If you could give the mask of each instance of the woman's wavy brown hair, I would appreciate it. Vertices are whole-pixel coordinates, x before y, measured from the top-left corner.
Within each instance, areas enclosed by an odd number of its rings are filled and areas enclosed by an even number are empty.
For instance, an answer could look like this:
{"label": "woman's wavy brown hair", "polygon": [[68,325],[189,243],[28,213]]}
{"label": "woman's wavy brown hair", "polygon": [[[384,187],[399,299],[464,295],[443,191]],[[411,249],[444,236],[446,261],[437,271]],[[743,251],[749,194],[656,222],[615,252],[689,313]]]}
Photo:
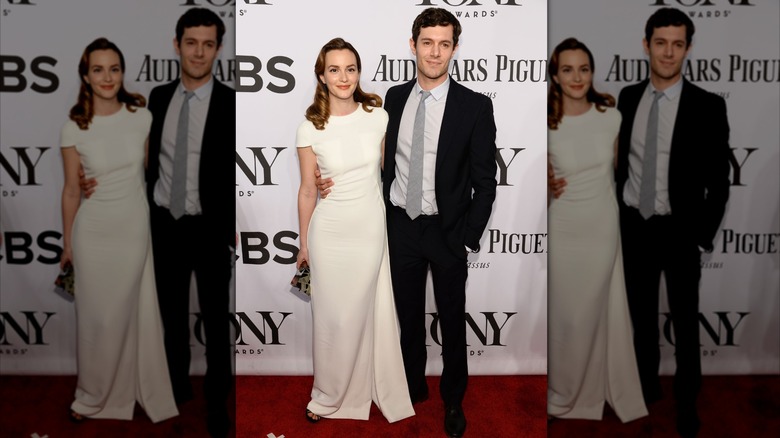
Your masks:
{"label": "woman's wavy brown hair", "polygon": [[[341,38],[334,38],[324,45],[320,51],[314,69],[315,77],[318,84],[315,91],[314,98],[314,102],[306,109],[306,119],[312,122],[317,130],[323,130],[328,121],[330,115],[329,100],[329,93],[326,85],[318,78],[325,73],[325,58],[327,53],[333,50],[349,50],[355,55],[358,72],[362,72],[362,66],[360,56],[354,47],[348,42]],[[354,101],[360,103],[366,112],[372,112],[369,106],[378,107],[382,106],[382,100],[378,95],[371,93],[367,93],[362,90],[358,81],[353,96]]]}
{"label": "woman's wavy brown hair", "polygon": [[[547,100],[548,104],[547,120],[548,128],[552,130],[556,130],[563,117],[563,98],[561,86],[551,78],[558,74],[560,54],[564,51],[571,50],[582,50],[587,54],[589,61],[591,72],[595,72],[594,59],[592,54],[586,45],[574,38],[567,38],[556,46],[551,56],[548,66],[548,72],[550,79],[550,87]],[[604,112],[606,107],[615,107],[615,98],[610,94],[597,92],[592,83],[586,94],[587,101],[595,104],[598,111]]]}
{"label": "woman's wavy brown hair", "polygon": [[[86,81],[84,77],[88,75],[89,67],[89,57],[92,52],[99,50],[111,50],[118,54],[120,62],[120,67],[123,75],[125,71],[125,62],[123,54],[116,45],[105,38],[101,37],[95,40],[86,47],[82,55],[78,66],[78,70],[81,84],[76,104],[71,108],[69,116],[82,130],[87,130],[94,116],[93,99],[93,91],[91,86]],[[128,92],[121,82],[117,97],[120,103],[124,103],[129,111],[134,112],[136,107],[144,107],[146,104],[146,99],[140,94]]]}

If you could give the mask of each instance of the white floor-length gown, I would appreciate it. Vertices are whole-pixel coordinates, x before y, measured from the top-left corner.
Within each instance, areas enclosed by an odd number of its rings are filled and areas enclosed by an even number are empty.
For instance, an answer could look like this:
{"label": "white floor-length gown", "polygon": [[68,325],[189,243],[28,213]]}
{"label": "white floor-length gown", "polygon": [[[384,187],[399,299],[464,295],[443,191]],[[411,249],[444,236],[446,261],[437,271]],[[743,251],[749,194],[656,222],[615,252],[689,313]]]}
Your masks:
{"label": "white floor-length gown", "polygon": [[305,121],[298,130],[297,147],[312,146],[323,178],[333,178],[334,184],[331,194],[318,202],[310,222],[308,240],[312,286],[314,385],[308,407],[315,414],[328,418],[368,419],[372,400],[391,423],[414,415],[408,392],[400,346],[400,337],[390,277],[384,205],[380,177],[381,145],[388,119],[387,113],[381,108],[375,108],[369,114],[360,107],[351,115],[331,116],[324,130],[316,130],[311,122]]}
{"label": "white floor-length gown", "polygon": [[152,421],[157,422],[178,415],[169,378],[154,277],[148,205],[144,185],[144,150],[151,123],[151,114],[146,108],[138,108],[133,113],[124,106],[117,113],[107,116],[94,116],[87,130],[80,130],[75,122],[69,120],[62,129],[61,142],[63,147],[75,146],[87,178],[96,178],[98,185],[89,199],[82,199],[72,228],[72,247],[75,278],[78,383],[71,409],[90,418],[132,419],[136,400]]}
{"label": "white floor-length gown", "polygon": [[552,201],[548,211],[549,255],[548,286],[548,414],[560,418],[601,419],[605,401],[609,403],[621,420],[625,422],[647,415],[640,384],[633,345],[632,329],[626,295],[613,172],[614,143],[620,126],[620,113],[612,107],[601,113],[594,107],[580,116],[564,116],[557,130],[548,130],[548,151],[556,177],[566,178],[567,184],[561,197]]}

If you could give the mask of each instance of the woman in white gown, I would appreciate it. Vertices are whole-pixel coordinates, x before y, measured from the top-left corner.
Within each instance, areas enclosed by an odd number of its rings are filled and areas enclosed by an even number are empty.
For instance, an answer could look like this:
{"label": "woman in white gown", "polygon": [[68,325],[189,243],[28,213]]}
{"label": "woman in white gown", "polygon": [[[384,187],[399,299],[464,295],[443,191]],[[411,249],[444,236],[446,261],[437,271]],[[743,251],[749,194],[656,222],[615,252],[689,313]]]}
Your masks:
{"label": "woman in white gown", "polygon": [[566,184],[549,203],[548,213],[549,253],[548,306],[548,415],[556,418],[601,419],[606,400],[622,421],[626,422],[647,415],[640,384],[632,340],[632,330],[626,296],[613,173],[616,140],[621,119],[612,96],[596,92],[592,85],[593,73],[593,55],[585,45],[572,37],[560,43],[553,52],[548,67],[552,81],[548,98],[548,153],[550,172]]}
{"label": "woman in white gown", "polygon": [[[144,187],[145,146],[151,123],[151,114],[146,108],[143,96],[126,92],[123,83],[125,60],[117,46],[104,38],[98,38],[86,47],[79,64],[79,73],[82,81],[78,99],[61,131],[61,142],[65,181],[62,194],[63,248],[61,268],[72,263],[75,274],[78,382],[70,412],[70,420],[77,422],[90,418],[132,419],[136,400],[152,421],[157,422],[178,415],[169,379],[153,271],[148,207]],[[87,199],[82,199],[79,184],[80,167],[88,178],[96,178],[102,188]]]}
{"label": "woman in white gown", "polygon": [[[407,387],[401,352],[398,325],[390,278],[384,207],[380,178],[384,136],[388,119],[379,96],[363,92],[359,85],[361,67],[359,55],[352,45],[337,37],[321,49],[314,68],[318,83],[313,104],[306,111],[306,120],[298,127],[296,144],[300,163],[301,183],[298,195],[300,242],[297,265],[308,264],[311,270],[314,376],[314,383],[306,414],[307,421],[316,422],[322,417],[335,418],[368,419],[372,400],[390,423],[414,415]],[[315,170],[319,167],[323,178],[332,178],[338,187],[317,204],[318,191],[315,182]]]}

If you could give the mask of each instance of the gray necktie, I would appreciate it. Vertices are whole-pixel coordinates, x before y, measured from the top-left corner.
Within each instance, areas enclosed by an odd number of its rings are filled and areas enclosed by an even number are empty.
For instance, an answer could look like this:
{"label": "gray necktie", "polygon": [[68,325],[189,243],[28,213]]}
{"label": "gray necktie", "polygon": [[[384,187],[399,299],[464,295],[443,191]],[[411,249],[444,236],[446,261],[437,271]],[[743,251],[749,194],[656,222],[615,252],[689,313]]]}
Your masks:
{"label": "gray necktie", "polygon": [[171,214],[176,220],[185,214],[186,194],[187,166],[187,150],[189,111],[189,100],[192,96],[193,92],[185,90],[184,99],[179,116],[178,122],[174,156],[173,163],[173,171],[170,198],[170,204],[169,209]]}
{"label": "gray necktie", "polygon": [[422,208],[423,159],[424,152],[425,110],[425,101],[431,93],[428,91],[422,91],[415,117],[410,157],[409,170],[406,195],[406,211],[410,218],[414,219],[421,214]]}
{"label": "gray necktie", "polygon": [[655,188],[656,182],[657,152],[658,117],[658,100],[663,96],[663,92],[654,91],[653,101],[650,110],[648,119],[644,154],[643,159],[642,176],[640,189],[639,210],[641,215],[646,219],[652,216],[655,211],[655,204],[656,192]]}

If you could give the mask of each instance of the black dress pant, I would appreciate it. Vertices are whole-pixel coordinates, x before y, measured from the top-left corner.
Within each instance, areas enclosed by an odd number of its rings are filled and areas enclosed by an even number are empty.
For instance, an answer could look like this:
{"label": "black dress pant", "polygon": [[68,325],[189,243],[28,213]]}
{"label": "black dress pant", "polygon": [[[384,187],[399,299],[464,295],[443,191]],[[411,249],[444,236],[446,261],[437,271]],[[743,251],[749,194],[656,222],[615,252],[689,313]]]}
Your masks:
{"label": "black dress pant", "polygon": [[177,220],[172,217],[168,209],[152,205],[151,211],[152,237],[157,293],[164,330],[164,340],[170,376],[175,398],[179,402],[192,398],[192,390],[189,375],[191,357],[190,346],[190,287],[192,272],[195,276],[200,312],[200,321],[205,338],[207,368],[204,380],[204,394],[209,412],[224,412],[232,383],[232,351],[230,335],[230,299],[231,253],[228,245],[213,236],[222,234],[208,229],[202,216],[184,216]]}
{"label": "black dress pant", "polygon": [[699,285],[701,274],[701,253],[693,236],[684,232],[672,214],[667,216],[653,216],[645,220],[634,207],[621,206],[621,231],[628,301],[634,332],[634,344],[643,393],[646,401],[651,402],[661,398],[660,380],[658,375],[660,362],[659,335],[659,289],[661,273],[664,274],[669,308],[673,330],[676,368],[674,380],[674,395],[680,409],[694,406],[701,384],[700,336],[699,331]]}
{"label": "black dress pant", "polygon": [[402,351],[407,381],[412,399],[428,393],[425,372],[427,357],[426,345],[427,331],[425,306],[426,302],[426,283],[429,267],[431,271],[442,347],[443,368],[440,384],[440,394],[446,406],[459,405],[464,398],[468,377],[465,308],[465,290],[467,275],[466,252],[465,246],[462,254],[453,254],[451,249],[447,246],[438,216],[420,216],[412,221],[403,209],[396,207],[388,207],[388,238],[391,273],[395,302],[399,319]]}

